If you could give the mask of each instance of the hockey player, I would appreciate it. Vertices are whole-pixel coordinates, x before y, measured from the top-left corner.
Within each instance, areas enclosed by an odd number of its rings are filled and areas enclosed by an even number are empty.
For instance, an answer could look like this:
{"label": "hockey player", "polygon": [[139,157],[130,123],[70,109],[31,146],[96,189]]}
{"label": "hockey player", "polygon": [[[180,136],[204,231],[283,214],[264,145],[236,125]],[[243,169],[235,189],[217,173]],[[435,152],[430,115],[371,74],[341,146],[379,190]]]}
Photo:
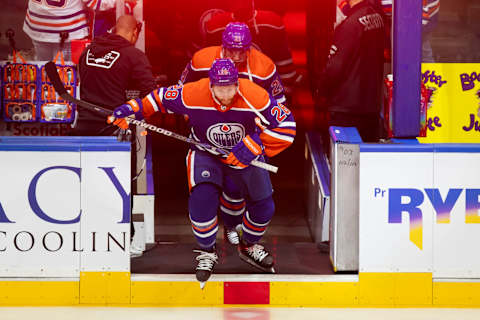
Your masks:
{"label": "hockey player", "polygon": [[284,85],[291,90],[297,80],[298,76],[296,72],[284,25],[281,17],[273,11],[260,10],[256,10],[254,0],[228,0],[230,12],[219,12],[211,17],[208,21],[200,24],[206,26],[202,33],[206,36],[206,45],[211,45],[219,42],[221,36],[227,25],[231,22],[241,22],[246,23],[252,32],[253,40],[253,46],[273,60],[277,68],[280,77]]}
{"label": "hockey player", "polygon": [[[229,23],[222,34],[222,45],[204,48],[195,53],[192,59],[185,69],[182,75],[181,82],[184,83],[195,81],[208,76],[208,71],[214,60],[223,57],[232,59],[236,65],[239,72],[240,77],[247,78],[261,86],[280,103],[285,102],[284,90],[280,78],[277,73],[275,65],[272,60],[257,50],[251,47],[252,37],[249,29],[247,25],[243,23]],[[245,202],[235,185],[227,181],[221,193],[220,204],[220,210],[224,224],[224,232],[225,238],[230,244],[237,245],[239,242],[239,229],[245,209]]]}
{"label": "hockey player", "polygon": [[186,159],[189,191],[189,214],[192,225],[192,230],[199,246],[194,252],[198,253],[197,259],[196,276],[202,288],[209,278],[218,259],[215,249],[216,235],[218,229],[217,218],[217,210],[219,203],[219,194],[226,180],[236,184],[246,199],[248,212],[242,219],[242,237],[237,248],[241,259],[264,271],[273,271],[274,260],[268,251],[258,243],[264,233],[274,213],[274,203],[272,197],[272,188],[268,171],[249,165],[253,159],[263,160],[263,154],[272,157],[288,147],[293,141],[295,134],[295,123],[291,112],[267,93],[263,88],[246,79],[238,79],[238,72],[233,62],[229,59],[219,59],[214,61],[209,71],[209,77],[181,86],[163,87],[155,90],[142,100],[132,100],[114,110],[115,124],[125,126],[125,117],[135,114],[137,119],[149,116],[156,112],[184,114],[188,116],[191,125],[192,137],[201,142],[210,144],[230,151],[227,158],[223,158],[192,145]]}
{"label": "hockey player", "polygon": [[254,48],[251,48],[252,38],[249,28],[245,23],[229,23],[222,34],[221,46],[215,46],[204,48],[196,52],[182,74],[180,81],[182,83],[192,82],[207,77],[210,67],[215,59],[226,58],[233,60],[239,72],[239,77],[243,78],[247,78],[261,86],[279,102],[284,104],[285,100],[284,89],[275,65],[271,59],[264,54]]}

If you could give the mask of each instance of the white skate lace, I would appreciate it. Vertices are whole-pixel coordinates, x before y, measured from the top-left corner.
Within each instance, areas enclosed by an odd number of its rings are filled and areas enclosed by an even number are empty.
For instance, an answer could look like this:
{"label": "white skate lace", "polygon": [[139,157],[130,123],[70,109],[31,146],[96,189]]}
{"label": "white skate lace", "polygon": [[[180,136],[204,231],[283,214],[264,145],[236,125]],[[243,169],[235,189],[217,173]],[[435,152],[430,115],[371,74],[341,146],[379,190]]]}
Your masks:
{"label": "white skate lace", "polygon": [[234,244],[239,244],[239,237],[238,232],[234,229],[227,229],[226,232],[227,238],[229,242],[229,243]]}
{"label": "white skate lace", "polygon": [[247,248],[247,250],[252,257],[257,261],[261,262],[267,255],[268,257],[268,252],[265,251],[263,246],[262,246],[258,244],[255,244]]}
{"label": "white skate lace", "polygon": [[192,251],[200,254],[196,257],[197,262],[198,261],[199,261],[198,265],[196,269],[197,270],[204,270],[211,271],[215,263],[217,263],[218,257],[216,253],[214,252],[211,253],[200,250],[194,250]]}

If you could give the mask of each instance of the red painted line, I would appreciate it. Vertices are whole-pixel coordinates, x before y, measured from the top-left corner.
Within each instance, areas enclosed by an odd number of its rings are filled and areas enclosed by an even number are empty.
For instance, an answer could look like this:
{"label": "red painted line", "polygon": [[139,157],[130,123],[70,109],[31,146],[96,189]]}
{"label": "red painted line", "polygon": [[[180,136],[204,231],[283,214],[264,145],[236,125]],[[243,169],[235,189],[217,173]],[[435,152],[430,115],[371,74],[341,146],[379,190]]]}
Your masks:
{"label": "red painted line", "polygon": [[224,282],[224,304],[269,304],[270,302],[269,282]]}

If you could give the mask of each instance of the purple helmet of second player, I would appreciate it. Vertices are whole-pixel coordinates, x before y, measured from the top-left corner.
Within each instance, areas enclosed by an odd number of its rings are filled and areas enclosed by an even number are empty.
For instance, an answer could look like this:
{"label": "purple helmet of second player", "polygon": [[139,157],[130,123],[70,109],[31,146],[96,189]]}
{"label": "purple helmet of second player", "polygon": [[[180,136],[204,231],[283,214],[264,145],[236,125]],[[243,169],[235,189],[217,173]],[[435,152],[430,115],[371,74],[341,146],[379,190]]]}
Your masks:
{"label": "purple helmet of second player", "polygon": [[232,22],[227,25],[222,35],[222,47],[230,49],[240,49],[247,50],[251,47],[252,38],[251,34],[247,25],[243,23],[237,22]]}
{"label": "purple helmet of second player", "polygon": [[223,86],[230,85],[238,83],[238,71],[234,63],[231,59],[217,59],[213,62],[209,72],[209,76],[211,85],[218,85]]}

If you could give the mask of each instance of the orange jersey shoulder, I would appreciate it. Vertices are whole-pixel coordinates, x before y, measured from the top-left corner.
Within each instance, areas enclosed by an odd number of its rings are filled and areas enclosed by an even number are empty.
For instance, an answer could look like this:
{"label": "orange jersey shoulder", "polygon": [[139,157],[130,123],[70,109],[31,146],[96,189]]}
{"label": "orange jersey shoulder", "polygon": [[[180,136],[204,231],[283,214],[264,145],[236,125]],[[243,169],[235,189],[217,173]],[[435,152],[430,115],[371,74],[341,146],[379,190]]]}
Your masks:
{"label": "orange jersey shoulder", "polygon": [[249,109],[250,108],[247,104],[246,100],[257,110],[262,110],[269,105],[270,99],[268,92],[260,86],[251,81],[247,79],[239,79],[239,93],[244,99],[237,99],[240,101],[238,106],[234,106],[236,107]]}
{"label": "orange jersey shoulder", "polygon": [[182,91],[182,97],[184,105],[188,108],[195,107],[210,107],[214,108],[215,103],[212,97],[209,84],[210,84],[208,77],[201,80],[185,84]]}
{"label": "orange jersey shoulder", "polygon": [[196,52],[192,58],[192,69],[210,69],[210,68],[212,64],[215,59],[220,58],[221,47],[219,46],[213,46],[211,47],[207,47],[200,50]]}
{"label": "orange jersey shoulder", "polygon": [[250,68],[251,72],[259,77],[264,78],[270,77],[276,70],[275,64],[273,62],[270,58],[261,52],[251,47],[248,61]]}

